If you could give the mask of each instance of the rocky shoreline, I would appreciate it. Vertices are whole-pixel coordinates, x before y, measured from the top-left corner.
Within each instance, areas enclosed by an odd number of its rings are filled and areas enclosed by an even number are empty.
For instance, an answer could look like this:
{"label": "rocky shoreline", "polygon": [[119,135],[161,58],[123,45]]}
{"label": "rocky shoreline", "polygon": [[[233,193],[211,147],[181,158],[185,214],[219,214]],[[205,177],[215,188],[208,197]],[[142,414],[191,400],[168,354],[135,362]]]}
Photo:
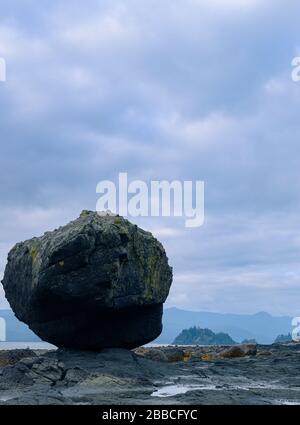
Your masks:
{"label": "rocky shoreline", "polygon": [[114,404],[118,405],[135,404],[149,405],[188,404],[300,404],[300,344],[274,344],[269,346],[242,345],[231,347],[218,346],[204,347],[142,347],[132,351],[123,349],[106,349],[99,352],[76,351],[59,349],[51,351],[13,350],[0,351],[0,405],[89,405]]}

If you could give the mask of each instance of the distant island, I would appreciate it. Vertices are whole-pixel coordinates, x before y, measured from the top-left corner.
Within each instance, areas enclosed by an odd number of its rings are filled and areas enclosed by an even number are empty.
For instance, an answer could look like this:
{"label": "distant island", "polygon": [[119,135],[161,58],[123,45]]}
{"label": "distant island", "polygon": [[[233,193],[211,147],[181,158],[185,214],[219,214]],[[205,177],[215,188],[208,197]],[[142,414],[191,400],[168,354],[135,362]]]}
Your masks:
{"label": "distant island", "polygon": [[284,334],[280,335],[276,338],[274,342],[277,343],[286,343],[293,342],[292,336],[290,332],[289,334],[285,335]]}
{"label": "distant island", "polygon": [[195,326],[188,329],[184,329],[174,340],[173,345],[234,345],[237,343],[227,334],[222,332],[216,333],[207,328],[203,329]]}
{"label": "distant island", "polygon": [[245,340],[255,340],[260,344],[272,344],[278,335],[287,335],[291,330],[291,316],[273,316],[265,312],[260,312],[253,314],[245,314],[223,313],[203,311],[189,311],[172,307],[170,308],[165,308],[163,318],[163,330],[160,336],[154,342],[158,344],[171,344],[183,329],[188,329],[194,326],[211,329],[215,333],[223,332],[231,336],[232,339],[240,343]]}
{"label": "distant island", "polygon": [[254,339],[245,339],[240,343],[245,344],[257,344],[257,341]]}

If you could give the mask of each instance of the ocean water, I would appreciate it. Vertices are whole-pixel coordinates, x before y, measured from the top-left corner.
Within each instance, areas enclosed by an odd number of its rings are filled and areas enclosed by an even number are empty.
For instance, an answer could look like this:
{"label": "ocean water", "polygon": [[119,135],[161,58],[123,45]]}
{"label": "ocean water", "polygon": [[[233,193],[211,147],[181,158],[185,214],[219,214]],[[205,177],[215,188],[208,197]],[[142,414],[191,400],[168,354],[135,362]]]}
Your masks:
{"label": "ocean water", "polygon": [[[57,348],[57,347],[46,342],[4,342],[0,341],[0,350],[24,349],[28,348],[33,349],[52,350]],[[146,345],[146,347],[159,347],[166,346],[169,344],[159,344],[151,343]]]}
{"label": "ocean water", "polygon": [[[57,348],[57,347],[46,342],[6,342],[0,341],[0,350],[24,349],[28,348],[33,349],[52,350]],[[150,343],[145,345],[145,347],[153,348],[166,347],[171,345],[167,343],[163,344],[154,343]],[[185,347],[192,347],[195,345],[185,345]],[[197,345],[200,347],[204,347],[206,346]]]}
{"label": "ocean water", "polygon": [[167,385],[157,390],[150,395],[153,397],[160,397],[162,398],[175,396],[181,394],[185,394],[190,391],[201,390],[216,390],[216,386],[214,385],[198,385],[192,384],[188,385],[180,384],[175,384],[173,385]]}
{"label": "ocean water", "polygon": [[37,350],[40,349],[45,350],[49,350],[56,349],[56,347],[48,343],[44,342],[4,342],[0,341],[0,350],[24,349],[28,348]]}

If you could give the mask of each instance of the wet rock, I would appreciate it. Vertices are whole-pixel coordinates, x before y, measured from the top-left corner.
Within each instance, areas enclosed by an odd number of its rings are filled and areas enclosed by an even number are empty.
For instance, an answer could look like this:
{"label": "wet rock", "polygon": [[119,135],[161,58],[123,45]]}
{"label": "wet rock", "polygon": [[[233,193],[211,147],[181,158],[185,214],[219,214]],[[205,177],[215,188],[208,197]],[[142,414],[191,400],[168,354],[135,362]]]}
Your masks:
{"label": "wet rock", "polygon": [[184,350],[178,347],[167,347],[166,349],[165,347],[164,354],[166,355],[168,362],[172,363],[175,362],[179,362],[184,361],[185,357],[185,353]]}
{"label": "wet rock", "polygon": [[148,394],[153,392],[155,387],[151,380],[159,380],[165,375],[166,369],[161,374],[160,364],[137,356],[130,350],[110,349],[97,352],[62,350],[51,351],[43,355],[23,359],[14,365],[0,368],[0,400],[7,400],[5,404],[48,404],[50,398],[54,404],[60,404],[64,400],[65,404],[79,404],[85,398],[90,405],[94,396],[104,401],[112,392],[116,398],[117,394],[123,392],[127,398],[131,393],[148,390]]}
{"label": "wet rock", "polygon": [[21,349],[17,350],[1,350],[0,353],[0,367],[8,366],[9,365],[13,365],[20,361],[21,359],[30,357],[34,357],[36,356],[35,352],[29,349]]}
{"label": "wet rock", "polygon": [[169,347],[151,348],[147,348],[141,347],[135,350],[134,350],[136,354],[140,355],[151,360],[161,362],[169,362],[167,363],[181,362],[185,360],[185,352],[183,349],[176,347]]}
{"label": "wet rock", "polygon": [[206,361],[213,361],[217,359],[219,357],[216,354],[212,353],[206,353],[201,356],[201,360]]}
{"label": "wet rock", "polygon": [[159,349],[148,349],[150,350],[137,351],[136,353],[144,357],[153,361],[162,362],[166,362],[168,361],[167,357],[163,351]]}
{"label": "wet rock", "polygon": [[17,244],[9,254],[3,282],[3,286],[8,300],[18,319],[26,323],[42,339],[60,347],[96,350],[107,347],[118,347],[133,348],[151,341],[162,332],[162,306],[168,294],[172,280],[172,272],[163,246],[148,232],[144,231],[121,217],[111,215],[100,216],[96,213],[84,211],[78,219],[52,232],[47,232],[41,237]]}
{"label": "wet rock", "polygon": [[[209,347],[175,347],[189,354],[194,353],[195,357],[187,362],[181,361],[173,363],[154,361],[128,350],[120,349],[106,349],[99,352],[93,352],[74,350],[57,350],[22,359],[16,364],[0,368],[0,404],[11,405],[65,404],[70,405],[88,404],[93,405],[127,405],[180,404],[184,405],[215,404],[285,404],[290,403],[299,404],[300,396],[299,375],[294,372],[300,369],[299,345],[279,345],[273,346],[258,346],[258,352],[271,351],[273,356],[262,356],[222,358],[217,355],[225,349],[225,346]],[[205,362],[199,357],[201,353],[217,357],[212,360]],[[158,347],[154,349],[162,353],[170,347]],[[153,348],[143,347],[145,353]],[[12,358],[16,355],[12,352]]]}
{"label": "wet rock", "polygon": [[232,346],[234,347],[227,348],[220,352],[219,357],[226,358],[233,358],[244,357],[245,355],[245,353],[241,347],[237,346]]}
{"label": "wet rock", "polygon": [[257,352],[257,346],[253,344],[247,344],[243,345],[233,346],[223,350],[219,353],[219,357],[226,358],[235,358],[249,356],[255,356]]}
{"label": "wet rock", "polygon": [[272,356],[272,352],[270,351],[261,351],[257,353],[257,356],[265,357],[268,356]]}
{"label": "wet rock", "polygon": [[239,346],[243,351],[245,355],[246,356],[255,356],[257,353],[257,345],[255,344],[241,344],[243,345],[239,345]]}

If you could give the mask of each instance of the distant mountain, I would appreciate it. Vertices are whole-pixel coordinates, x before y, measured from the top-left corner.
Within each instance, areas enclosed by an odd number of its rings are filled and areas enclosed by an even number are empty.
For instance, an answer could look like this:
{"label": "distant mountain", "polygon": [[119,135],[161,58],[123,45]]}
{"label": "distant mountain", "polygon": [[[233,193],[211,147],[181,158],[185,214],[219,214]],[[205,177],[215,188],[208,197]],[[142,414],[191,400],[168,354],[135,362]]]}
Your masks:
{"label": "distant mountain", "polygon": [[257,344],[257,341],[254,339],[245,339],[240,343],[245,344]]}
{"label": "distant mountain", "polygon": [[10,310],[0,310],[0,318],[4,319],[6,324],[6,342],[37,342],[41,340],[28,328],[28,326],[21,322],[15,317],[14,313]]}
{"label": "distant mountain", "polygon": [[[252,315],[226,314],[203,312],[197,312],[182,310],[175,308],[170,308],[164,310],[163,323],[164,324],[162,335],[154,342],[164,344],[171,344],[183,329],[187,329],[196,326],[210,329],[215,333],[223,332],[229,334],[233,340],[240,342],[246,339],[254,339],[259,343],[266,344],[270,344],[274,342],[278,335],[288,335],[291,331],[291,322],[292,318],[287,316],[279,317],[274,317],[266,313],[259,313]],[[16,318],[11,310],[0,310],[0,318],[4,318],[6,322],[7,342],[35,342],[40,340],[26,325],[22,323]]]}
{"label": "distant mountain", "polygon": [[175,339],[173,343],[175,345],[235,345],[236,343],[228,334],[220,332],[221,333],[215,333],[208,329],[203,329],[195,326],[191,328],[183,330]]}
{"label": "distant mountain", "polygon": [[291,333],[290,333],[286,335],[282,335],[284,334],[277,336],[277,337],[274,342],[277,343],[288,343],[293,341]]}
{"label": "distant mountain", "polygon": [[194,326],[211,329],[214,332],[223,332],[229,334],[236,342],[241,342],[246,339],[255,339],[258,343],[265,344],[269,344],[273,343],[277,336],[281,334],[288,334],[291,330],[291,324],[292,318],[287,316],[275,317],[267,313],[263,312],[251,315],[233,314],[226,314],[207,312],[196,312],[183,310],[175,308],[170,308],[164,310],[163,323],[163,331],[161,335],[154,343],[171,344],[183,329],[187,329]]}

